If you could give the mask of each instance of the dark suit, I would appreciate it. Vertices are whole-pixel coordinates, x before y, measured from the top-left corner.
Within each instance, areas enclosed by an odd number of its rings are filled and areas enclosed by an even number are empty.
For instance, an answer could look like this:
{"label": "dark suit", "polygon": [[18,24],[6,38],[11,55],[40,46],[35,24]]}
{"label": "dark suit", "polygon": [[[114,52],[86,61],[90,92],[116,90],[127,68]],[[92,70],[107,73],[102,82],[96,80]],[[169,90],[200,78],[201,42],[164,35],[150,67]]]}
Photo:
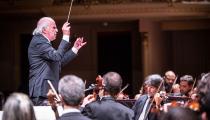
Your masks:
{"label": "dark suit", "polygon": [[68,112],[70,113],[66,113],[61,116],[58,120],[92,120],[87,117],[78,112]]}
{"label": "dark suit", "polygon": [[29,60],[30,70],[29,79],[30,77],[29,84],[29,94],[32,99],[35,98],[41,98],[46,99],[46,97],[49,87],[47,80],[50,80],[57,91],[58,87],[59,75],[61,68],[61,66],[66,64],[76,56],[76,54],[70,49],[70,43],[64,40],[62,40],[57,50],[54,49],[51,44],[44,36],[40,34],[41,35],[34,35],[30,43],[28,50],[28,56]]}
{"label": "dark suit", "polygon": [[[134,113],[134,120],[138,120],[143,110],[145,104],[148,98],[148,95],[142,95],[135,103],[132,109],[133,109]],[[148,115],[148,120],[156,120],[157,118],[156,114],[150,113]],[[149,108],[145,109],[148,110],[148,109]]]}
{"label": "dark suit", "polygon": [[95,101],[86,105],[82,112],[82,114],[83,114],[94,120],[132,120],[134,115],[133,111],[129,108],[115,101],[114,98],[110,97],[105,97],[100,100]]}

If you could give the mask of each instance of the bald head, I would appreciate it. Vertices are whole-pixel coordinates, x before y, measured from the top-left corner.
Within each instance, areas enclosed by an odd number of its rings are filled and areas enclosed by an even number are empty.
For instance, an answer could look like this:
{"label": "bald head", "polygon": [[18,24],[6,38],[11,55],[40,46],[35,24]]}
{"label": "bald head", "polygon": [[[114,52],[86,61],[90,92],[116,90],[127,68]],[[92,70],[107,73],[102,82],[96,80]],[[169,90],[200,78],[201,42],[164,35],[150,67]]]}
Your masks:
{"label": "bald head", "polygon": [[167,71],[165,74],[165,81],[168,83],[172,84],[176,78],[176,76],[174,72],[170,70],[171,71]]}
{"label": "bald head", "polygon": [[49,24],[51,22],[56,22],[50,17],[44,17],[40,19],[37,24],[37,28],[38,26],[42,26],[44,24],[48,23]]}

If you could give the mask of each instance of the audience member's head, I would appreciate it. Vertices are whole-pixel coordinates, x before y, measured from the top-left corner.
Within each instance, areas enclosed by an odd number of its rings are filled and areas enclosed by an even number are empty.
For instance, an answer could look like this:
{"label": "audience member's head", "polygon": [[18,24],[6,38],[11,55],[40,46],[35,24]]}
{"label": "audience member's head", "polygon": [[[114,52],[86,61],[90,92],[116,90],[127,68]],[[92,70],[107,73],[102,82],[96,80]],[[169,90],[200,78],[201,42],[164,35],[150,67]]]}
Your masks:
{"label": "audience member's head", "polygon": [[198,120],[198,116],[196,112],[195,112],[190,109],[181,107],[175,107],[171,108],[167,111],[169,112],[164,113],[160,120]]}
{"label": "audience member's head", "polygon": [[60,81],[59,82],[58,88],[59,94],[60,94],[65,105],[78,107],[78,106],[82,101],[85,96],[84,92],[85,88],[85,85],[81,78],[78,77],[74,75],[67,75],[63,77],[62,77]]}
{"label": "audience member's head", "polygon": [[201,110],[206,112],[207,114],[208,119],[210,119],[210,73],[206,73],[208,74],[203,75],[201,79],[198,83],[197,89],[199,97],[200,97],[200,101],[199,99],[201,106]]}
{"label": "audience member's head", "polygon": [[27,95],[26,95],[22,93],[14,93],[10,95],[6,101],[5,106],[4,104],[3,110],[4,112],[3,113],[2,120],[36,120],[34,111],[32,103]]}
{"label": "audience member's head", "polygon": [[104,90],[110,94],[110,95],[114,97],[115,96],[120,92],[122,84],[122,79],[120,75],[118,73],[114,72],[110,72],[106,73],[103,77]]}

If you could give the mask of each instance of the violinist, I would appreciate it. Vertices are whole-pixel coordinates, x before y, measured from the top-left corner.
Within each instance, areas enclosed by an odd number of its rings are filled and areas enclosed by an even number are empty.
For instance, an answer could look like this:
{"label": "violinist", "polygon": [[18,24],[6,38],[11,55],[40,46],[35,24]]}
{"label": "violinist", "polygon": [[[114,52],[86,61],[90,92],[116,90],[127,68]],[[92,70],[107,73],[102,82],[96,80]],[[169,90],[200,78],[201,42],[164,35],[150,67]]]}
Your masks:
{"label": "violinist", "polygon": [[[85,91],[85,85],[81,78],[78,77],[74,75],[67,75],[63,77],[62,77],[59,82],[58,86],[59,96],[60,94],[61,103],[63,107],[60,106],[62,110],[60,112],[58,107],[53,109],[55,113],[58,112],[59,112],[57,116],[55,117],[59,120],[90,120],[89,118],[81,114],[80,107],[81,102],[82,104],[83,99],[85,96],[84,89]],[[55,105],[56,104],[52,103],[57,101],[51,101],[51,105]],[[53,94],[50,95],[53,96]],[[51,106],[54,107],[56,106]]]}
{"label": "violinist", "polygon": [[199,97],[200,98],[199,101],[201,108],[202,116],[202,120],[209,120],[210,118],[210,72],[205,74],[204,74],[199,82],[198,81],[197,89]]}
{"label": "violinist", "polygon": [[126,94],[122,92],[130,85],[128,83],[127,85],[123,87],[116,97],[116,100],[128,100],[129,98],[130,97]]}
{"label": "violinist", "polygon": [[129,108],[115,101],[117,96],[121,89],[122,83],[122,79],[120,75],[118,73],[114,72],[107,72],[103,77],[102,83],[103,85],[103,90],[100,91],[103,91],[103,96],[100,96],[100,99],[97,100],[89,103],[90,104],[86,104],[82,112],[85,116],[87,116],[92,119],[97,120],[132,120],[133,116],[134,116],[133,111]]}
{"label": "violinist", "polygon": [[199,101],[199,97],[197,89],[197,87],[193,88],[192,89],[190,92],[190,97],[192,100]]}
{"label": "violinist", "polygon": [[190,94],[189,94],[192,89],[194,81],[193,77],[190,75],[185,75],[181,77],[180,80],[180,92],[182,96],[185,96],[190,97]]}
{"label": "violinist", "polygon": [[136,100],[141,96],[145,94],[147,94],[147,88],[148,84],[147,86],[148,82],[147,84],[148,81],[144,81],[144,82],[140,90],[139,89],[139,94],[136,94],[134,98]]}
{"label": "violinist", "polygon": [[[94,101],[98,100],[98,98],[99,100],[102,95],[103,97],[103,87],[102,83],[103,77],[102,79],[101,75],[98,75],[96,78],[96,83],[95,84],[91,84],[85,91],[85,92],[91,90],[92,90],[93,93],[88,95],[84,100],[88,102],[88,103]],[[85,104],[81,105],[84,107],[84,105],[87,105]],[[89,100],[92,99],[91,101]]]}
{"label": "violinist", "polygon": [[176,82],[177,77],[173,71],[170,70],[166,72],[164,76],[164,84],[163,88],[164,86],[163,90],[164,89],[166,93],[170,93],[172,89],[173,84]]}
{"label": "violinist", "polygon": [[129,96],[128,95],[123,93],[119,93],[116,98],[118,100],[128,100],[129,98]]}
{"label": "violinist", "polygon": [[[161,99],[159,95],[157,93],[160,88],[162,85],[163,79],[160,75],[156,74],[153,74],[146,77],[147,84],[148,82],[147,90],[147,94],[141,96],[135,103],[132,109],[134,110],[134,120],[156,120],[158,116],[158,110],[157,112],[151,111],[153,108],[154,107],[158,109],[160,107]],[[151,100],[153,102],[154,100],[154,105],[152,102],[151,104]],[[151,105],[152,103],[152,107],[148,107]],[[156,98],[153,98],[154,97]]]}
{"label": "violinist", "polygon": [[[164,106],[176,107],[179,106],[187,106],[188,102],[191,102],[188,100],[192,100],[190,98],[190,94],[189,94],[192,89],[194,82],[194,80],[192,76],[190,75],[185,75],[180,78],[180,82],[179,84],[175,84],[172,86],[172,90],[173,92],[169,94],[168,93],[165,100],[164,98]],[[165,108],[164,111],[167,111],[167,108]]]}

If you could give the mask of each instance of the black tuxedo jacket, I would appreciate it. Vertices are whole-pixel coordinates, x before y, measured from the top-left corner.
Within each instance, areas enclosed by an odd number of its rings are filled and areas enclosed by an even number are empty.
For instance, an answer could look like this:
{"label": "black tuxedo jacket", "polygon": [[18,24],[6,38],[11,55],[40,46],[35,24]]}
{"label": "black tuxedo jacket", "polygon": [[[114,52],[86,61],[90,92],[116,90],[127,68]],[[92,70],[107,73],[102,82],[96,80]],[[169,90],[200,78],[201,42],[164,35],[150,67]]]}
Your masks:
{"label": "black tuxedo jacket", "polygon": [[57,120],[92,120],[87,117],[78,112],[72,112],[64,114]]}
{"label": "black tuxedo jacket", "polygon": [[82,112],[86,117],[87,115],[90,119],[97,120],[132,120],[134,115],[133,111],[129,108],[115,101],[114,98],[110,97],[105,97],[100,100],[95,101],[86,105]]}
{"label": "black tuxedo jacket", "polygon": [[28,50],[28,56],[30,68],[29,75],[29,93],[30,97],[45,97],[46,99],[46,95],[49,89],[49,84],[48,86],[47,80],[50,80],[57,91],[58,88],[59,74],[62,66],[66,64],[76,56],[76,54],[70,49],[70,42],[64,41],[66,40],[61,40],[61,42],[57,50],[54,49],[51,44],[44,36],[40,34],[41,35],[34,35],[30,43]]}
{"label": "black tuxedo jacket", "polygon": [[[148,98],[148,95],[142,95],[135,103],[133,107],[132,108],[134,112],[134,120],[138,120],[143,110],[145,104]],[[157,115],[153,113],[149,113],[148,116],[148,120],[157,120]]]}

